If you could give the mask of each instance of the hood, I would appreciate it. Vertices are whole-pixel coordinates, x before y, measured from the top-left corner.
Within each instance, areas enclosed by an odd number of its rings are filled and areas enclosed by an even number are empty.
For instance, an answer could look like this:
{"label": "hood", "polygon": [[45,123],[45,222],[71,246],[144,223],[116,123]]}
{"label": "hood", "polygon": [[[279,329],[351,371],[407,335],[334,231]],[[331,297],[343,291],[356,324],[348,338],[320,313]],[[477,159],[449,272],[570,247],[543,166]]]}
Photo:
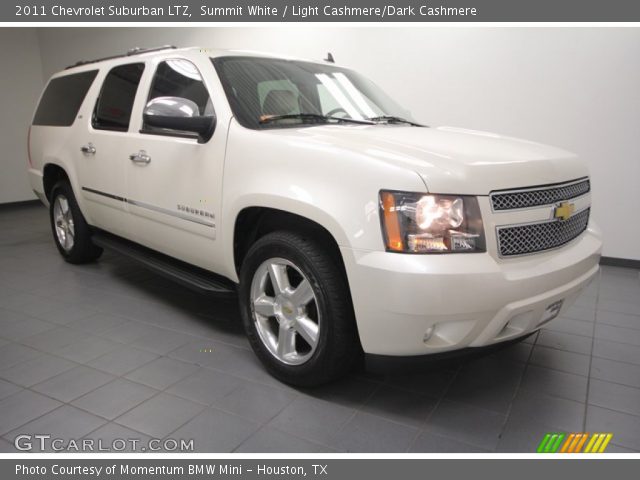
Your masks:
{"label": "hood", "polygon": [[572,153],[546,145],[496,134],[450,127],[424,128],[396,125],[359,126],[355,125],[333,125],[289,130],[277,130],[326,144],[330,143],[336,149],[347,150],[414,171],[421,176],[430,192],[439,193],[486,195],[495,190],[550,184],[574,179],[589,175],[586,166]]}

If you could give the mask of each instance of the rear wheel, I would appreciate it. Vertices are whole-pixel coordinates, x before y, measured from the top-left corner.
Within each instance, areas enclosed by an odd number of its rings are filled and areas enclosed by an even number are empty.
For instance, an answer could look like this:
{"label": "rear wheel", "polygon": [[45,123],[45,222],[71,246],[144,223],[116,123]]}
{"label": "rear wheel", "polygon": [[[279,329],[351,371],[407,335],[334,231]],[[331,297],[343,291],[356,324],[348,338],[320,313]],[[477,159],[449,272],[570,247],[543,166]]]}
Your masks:
{"label": "rear wheel", "polygon": [[247,254],[241,269],[240,303],[245,329],[255,353],[275,377],[287,383],[303,386],[314,386],[333,380],[349,372],[360,352],[347,282],[333,255],[317,242],[299,234],[287,232],[276,232],[266,235],[254,244]]}
{"label": "rear wheel", "polygon": [[55,243],[61,255],[70,263],[79,264],[94,261],[102,254],[102,249],[91,242],[91,231],[78,206],[71,187],[67,181],[60,181],[52,189],[50,205],[50,219]]}

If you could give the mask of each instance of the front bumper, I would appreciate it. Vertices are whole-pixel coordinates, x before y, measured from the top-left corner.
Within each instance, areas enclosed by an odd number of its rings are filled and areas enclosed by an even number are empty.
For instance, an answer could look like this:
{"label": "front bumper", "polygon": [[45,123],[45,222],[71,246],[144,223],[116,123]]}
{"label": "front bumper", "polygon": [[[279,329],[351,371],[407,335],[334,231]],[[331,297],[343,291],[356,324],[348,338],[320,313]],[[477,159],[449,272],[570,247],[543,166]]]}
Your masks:
{"label": "front bumper", "polygon": [[[341,248],[349,281],[361,343],[365,353],[392,356],[415,356],[491,345],[525,336],[541,327],[552,313],[561,314],[572,304],[580,292],[598,273],[601,242],[599,231],[592,225],[585,233],[561,249],[519,258],[496,259],[490,253],[472,254],[415,255],[352,250],[346,247]],[[560,303],[561,309],[550,312],[549,307]]]}
{"label": "front bumper", "polygon": [[372,373],[389,374],[412,372],[429,371],[441,368],[449,368],[454,365],[462,359],[474,358],[496,352],[511,345],[522,341],[536,332],[531,332],[521,336],[497,343],[480,347],[467,347],[460,349],[420,355],[405,356],[391,355],[365,354],[364,359],[364,364],[365,370]]}

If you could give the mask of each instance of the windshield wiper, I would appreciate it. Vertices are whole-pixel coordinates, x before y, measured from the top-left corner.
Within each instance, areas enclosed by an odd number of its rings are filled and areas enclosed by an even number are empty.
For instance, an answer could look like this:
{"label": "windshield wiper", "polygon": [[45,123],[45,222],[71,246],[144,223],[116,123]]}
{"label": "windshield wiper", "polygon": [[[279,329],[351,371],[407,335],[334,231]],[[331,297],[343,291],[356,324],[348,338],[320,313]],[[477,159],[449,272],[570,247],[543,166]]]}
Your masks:
{"label": "windshield wiper", "polygon": [[390,115],[382,115],[379,116],[367,118],[367,120],[377,123],[383,123],[381,122],[392,124],[396,124],[400,123],[407,124],[414,126],[423,126],[421,125],[401,117]]}
{"label": "windshield wiper", "polygon": [[375,122],[368,120],[360,120],[347,117],[339,117],[329,116],[313,113],[295,113],[297,114],[273,115],[262,116],[259,123],[262,124],[270,123],[274,121],[289,119],[298,119],[308,121],[313,121],[327,123],[330,121],[361,124],[374,124]]}

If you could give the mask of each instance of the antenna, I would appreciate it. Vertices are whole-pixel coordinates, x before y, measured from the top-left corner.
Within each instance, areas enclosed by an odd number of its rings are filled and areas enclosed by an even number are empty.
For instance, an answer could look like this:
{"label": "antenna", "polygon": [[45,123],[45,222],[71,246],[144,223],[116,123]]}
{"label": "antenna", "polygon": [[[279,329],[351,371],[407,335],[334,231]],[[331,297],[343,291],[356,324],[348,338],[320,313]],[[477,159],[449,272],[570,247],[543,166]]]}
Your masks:
{"label": "antenna", "polygon": [[331,52],[328,52],[327,56],[328,57],[323,60],[329,63],[335,63],[334,57],[333,56]]}

